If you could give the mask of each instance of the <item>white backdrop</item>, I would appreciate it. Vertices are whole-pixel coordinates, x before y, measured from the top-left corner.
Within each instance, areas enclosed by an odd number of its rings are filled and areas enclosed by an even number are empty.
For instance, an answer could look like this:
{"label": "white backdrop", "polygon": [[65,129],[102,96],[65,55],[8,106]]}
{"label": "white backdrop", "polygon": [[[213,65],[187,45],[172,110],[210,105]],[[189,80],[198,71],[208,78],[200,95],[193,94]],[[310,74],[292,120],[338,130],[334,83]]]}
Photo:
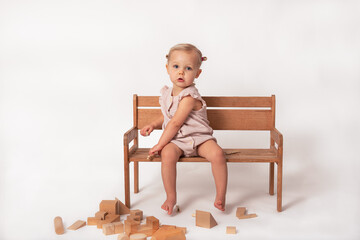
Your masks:
{"label": "white backdrop", "polygon": [[[201,95],[268,96],[275,94],[277,100],[276,126],[284,134],[284,213],[275,213],[275,198],[270,198],[268,205],[260,205],[266,200],[267,167],[259,167],[259,170],[245,164],[243,167],[235,166],[229,170],[229,203],[233,205],[245,203],[257,210],[260,222],[253,222],[242,229],[232,238],[224,233],[225,225],[203,232],[192,227],[191,218],[168,217],[159,209],[164,197],[158,165],[147,166],[147,171],[141,171],[141,183],[145,194],[157,191],[162,197],[154,200],[135,195],[135,207],[148,209],[163,222],[169,221],[190,228],[188,239],[360,239],[360,169],[359,156],[360,112],[360,1],[0,1],[0,239],[116,239],[115,236],[106,237],[101,232],[90,228],[61,236],[54,235],[52,218],[58,215],[62,216],[67,227],[76,220],[94,215],[101,199],[112,199],[116,196],[123,200],[123,134],[132,126],[132,94],[159,95],[159,90],[165,84],[170,84],[165,70],[165,57],[170,47],[177,43],[189,42],[198,46],[209,60],[202,65],[203,73],[196,82]],[[208,165],[180,166],[183,175],[192,172],[190,179],[198,174],[206,179],[204,183],[214,187]],[[266,133],[244,134],[235,139],[242,146],[266,145],[268,139]],[[189,214],[197,208],[196,201],[205,198],[209,201],[203,206],[216,214],[216,210],[211,207],[213,195],[202,197],[200,195],[188,207]],[[234,136],[219,133],[219,144],[225,147],[234,142]],[[256,197],[242,196],[242,190],[250,195],[260,191],[266,199],[258,202]],[[190,188],[189,192],[197,192],[196,186],[189,186],[179,173],[179,184]],[[150,146],[155,143],[159,134],[142,142]],[[230,197],[239,191],[239,203]],[[261,182],[256,174],[266,176]]]}

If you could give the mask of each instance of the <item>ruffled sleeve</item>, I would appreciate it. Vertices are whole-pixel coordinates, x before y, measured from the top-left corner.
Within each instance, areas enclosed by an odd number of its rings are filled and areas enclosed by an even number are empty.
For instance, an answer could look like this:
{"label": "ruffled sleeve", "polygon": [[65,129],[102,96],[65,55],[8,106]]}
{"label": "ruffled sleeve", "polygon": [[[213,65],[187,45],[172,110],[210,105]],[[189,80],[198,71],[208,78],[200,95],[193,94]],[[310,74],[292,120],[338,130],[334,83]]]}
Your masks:
{"label": "ruffled sleeve", "polygon": [[190,86],[183,90],[179,95],[179,102],[183,97],[190,96],[196,99],[201,100],[202,100],[200,95],[197,89],[193,84],[192,86]]}
{"label": "ruffled sleeve", "polygon": [[169,87],[165,85],[160,91],[161,94],[159,98],[159,102],[160,106],[163,106],[163,101],[164,95],[167,91],[169,88]]}
{"label": "ruffled sleeve", "polygon": [[160,91],[161,95],[161,96],[165,94],[165,93],[169,88],[169,87],[165,85]]}

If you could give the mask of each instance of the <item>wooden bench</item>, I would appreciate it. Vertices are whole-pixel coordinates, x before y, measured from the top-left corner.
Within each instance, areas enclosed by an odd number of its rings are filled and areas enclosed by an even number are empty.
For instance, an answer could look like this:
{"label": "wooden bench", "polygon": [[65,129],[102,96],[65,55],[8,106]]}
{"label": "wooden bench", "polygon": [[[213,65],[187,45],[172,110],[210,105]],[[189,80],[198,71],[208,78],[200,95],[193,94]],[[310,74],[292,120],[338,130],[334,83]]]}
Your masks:
{"label": "wooden bench", "polygon": [[[282,211],[282,180],[283,158],[283,136],[275,127],[275,95],[269,97],[203,97],[207,104],[207,112],[211,127],[215,130],[253,130],[270,131],[269,149],[224,149],[227,161],[232,162],[269,163],[269,191],[270,195],[274,195],[274,165],[277,164],[277,211]],[[158,96],[141,96],[133,95],[133,127],[124,134],[124,154],[125,202],[126,206],[130,208],[130,175],[129,171],[130,163],[134,162],[134,192],[138,194],[139,188],[139,162],[161,162],[160,157],[156,157],[152,160],[147,159],[149,148],[139,148],[139,143],[138,130],[150,123],[159,117],[161,113]],[[199,157],[184,157],[179,159],[179,162],[207,162],[206,159]],[[133,140],[133,146],[129,146]]]}

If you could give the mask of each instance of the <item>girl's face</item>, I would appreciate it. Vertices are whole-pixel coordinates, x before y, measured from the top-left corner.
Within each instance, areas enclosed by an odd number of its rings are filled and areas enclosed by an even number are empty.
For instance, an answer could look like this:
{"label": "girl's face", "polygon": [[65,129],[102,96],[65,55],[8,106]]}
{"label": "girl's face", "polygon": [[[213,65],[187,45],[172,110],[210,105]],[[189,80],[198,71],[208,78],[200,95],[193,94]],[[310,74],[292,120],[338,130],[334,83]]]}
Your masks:
{"label": "girl's face", "polygon": [[198,78],[201,72],[201,70],[198,65],[198,54],[194,51],[186,51],[176,50],[172,52],[167,64],[166,65],[167,71],[170,77],[171,82],[173,83],[173,87],[177,87],[178,88],[183,89],[193,84],[195,78]]}

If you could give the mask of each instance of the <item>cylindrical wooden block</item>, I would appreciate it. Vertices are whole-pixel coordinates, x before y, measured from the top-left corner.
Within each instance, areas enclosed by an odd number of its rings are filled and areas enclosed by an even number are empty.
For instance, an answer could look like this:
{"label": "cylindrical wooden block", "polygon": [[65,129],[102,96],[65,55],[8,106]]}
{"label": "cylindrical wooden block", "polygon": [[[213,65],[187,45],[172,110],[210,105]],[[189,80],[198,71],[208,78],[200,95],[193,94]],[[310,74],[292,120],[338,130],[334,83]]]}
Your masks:
{"label": "cylindrical wooden block", "polygon": [[147,239],[147,235],[142,233],[138,233],[130,235],[130,240],[145,240]]}
{"label": "cylindrical wooden block", "polygon": [[54,225],[56,234],[60,235],[64,233],[64,228],[62,220],[62,218],[58,216],[54,218]]}

